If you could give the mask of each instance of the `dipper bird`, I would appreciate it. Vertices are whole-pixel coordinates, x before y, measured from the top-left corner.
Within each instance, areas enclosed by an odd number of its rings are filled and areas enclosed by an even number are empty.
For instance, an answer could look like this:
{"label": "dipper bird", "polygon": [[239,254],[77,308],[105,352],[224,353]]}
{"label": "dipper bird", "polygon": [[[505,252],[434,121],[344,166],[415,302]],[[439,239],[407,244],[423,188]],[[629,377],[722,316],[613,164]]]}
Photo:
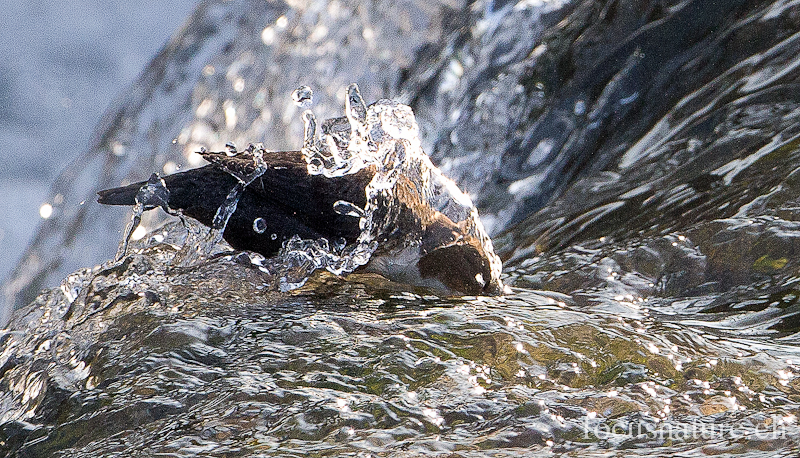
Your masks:
{"label": "dipper bird", "polygon": [[[364,190],[373,175],[367,168],[351,176],[332,178],[307,173],[306,163],[300,151],[266,152],[265,162],[269,165],[262,175],[249,184],[242,193],[235,211],[225,227],[223,236],[234,249],[255,251],[268,257],[276,254],[284,241],[294,235],[307,239],[327,238],[332,241],[341,238],[353,243],[360,233],[358,219],[334,212],[334,202],[344,200],[363,207],[366,203]],[[163,177],[163,181],[168,192],[168,207],[211,227],[218,209],[224,202],[230,191],[239,183],[239,179],[230,172],[235,171],[246,174],[255,172],[255,164],[246,153],[228,158],[225,153],[201,153],[212,164]],[[110,205],[135,205],[138,192],[148,181],[98,192],[98,203]],[[254,220],[262,218],[267,225],[264,231],[254,231]]]}
{"label": "dipper bird", "polygon": [[[336,211],[334,207],[340,200],[364,209],[368,201],[364,190],[375,175],[375,166],[369,166],[353,174],[337,177],[309,174],[306,161],[301,151],[265,152],[263,158],[268,167],[243,190],[236,208],[224,229],[223,237],[234,249],[254,251],[268,257],[277,254],[283,242],[294,235],[307,239],[325,238],[332,241],[342,239],[349,243],[355,242],[361,232],[358,218]],[[490,256],[476,237],[470,236],[455,222],[402,191],[398,193],[400,205],[398,219],[393,231],[401,232],[422,224],[422,237],[417,246],[400,246],[396,243],[378,249],[362,271],[378,273],[391,280],[429,288],[437,292],[451,294],[500,294],[500,281],[492,271]],[[210,165],[163,177],[163,181],[168,192],[166,206],[211,227],[218,209],[240,180],[233,174],[246,175],[254,172],[256,167],[251,155],[244,153],[230,157],[225,153],[201,153]],[[111,205],[136,205],[136,195],[148,182],[139,182],[127,186],[99,191],[98,203]],[[264,231],[254,230],[254,220],[262,218],[267,225]],[[408,187],[408,183],[401,176],[399,188]]]}
{"label": "dipper bird", "polygon": [[[208,227],[224,228],[223,237],[234,249],[258,252],[266,257],[277,255],[285,241],[296,235],[303,239],[325,239],[335,242],[355,243],[363,231],[365,210],[369,205],[372,224],[381,224],[379,233],[371,235],[378,244],[368,262],[357,270],[377,273],[393,281],[425,287],[444,294],[499,294],[504,291],[500,277],[501,265],[469,199],[436,169],[419,148],[415,157],[425,172],[393,173],[391,197],[373,193],[371,199],[366,192],[384,163],[368,162],[348,173],[314,174],[331,156],[321,155],[314,133],[316,124],[309,110],[304,116],[306,129],[303,151],[269,152],[253,146],[239,153],[200,153],[210,164],[203,167],[144,182],[98,192],[98,202],[111,205],[140,205],[145,211],[157,207],[191,217]],[[347,88],[346,117],[329,119],[321,126],[329,148],[340,158],[342,153],[350,154],[350,143],[368,148],[378,148],[378,144],[391,145],[396,158],[405,158],[406,151],[395,135],[415,135],[418,130],[410,108],[391,101],[378,101],[367,109],[355,84]],[[238,202],[226,225],[218,220],[218,209],[236,197],[238,191]],[[454,221],[444,213],[457,215],[464,220]],[[409,147],[418,149],[414,140]]]}

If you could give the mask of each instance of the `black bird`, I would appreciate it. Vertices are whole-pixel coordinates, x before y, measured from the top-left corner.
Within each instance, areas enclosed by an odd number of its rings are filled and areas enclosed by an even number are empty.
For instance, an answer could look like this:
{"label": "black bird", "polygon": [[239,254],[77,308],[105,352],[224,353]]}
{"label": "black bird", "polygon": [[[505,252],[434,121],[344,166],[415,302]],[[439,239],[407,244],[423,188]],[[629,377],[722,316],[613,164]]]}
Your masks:
{"label": "black bird", "polygon": [[[265,152],[268,166],[262,175],[252,182],[241,195],[237,208],[226,225],[223,236],[234,249],[255,251],[269,257],[276,254],[285,240],[296,234],[305,239],[327,238],[332,241],[342,237],[349,243],[354,242],[360,232],[357,218],[340,214],[334,211],[334,203],[339,200],[345,200],[363,208],[366,203],[365,188],[375,173],[365,169],[351,176],[332,178],[309,174],[301,151]],[[201,153],[212,164],[162,178],[169,192],[168,207],[211,227],[217,210],[224,202],[228,194],[240,181],[231,172],[245,175],[255,172],[256,166],[251,155],[244,152],[230,158],[224,153]],[[122,187],[99,191],[98,203],[111,205],[135,205],[138,191],[148,182],[141,182]],[[262,233],[253,229],[254,221],[261,217],[267,225]]]}
{"label": "black bird", "polygon": [[[356,172],[330,177],[309,172],[309,168],[319,168],[334,157],[319,154],[330,147],[315,140],[316,121],[310,111],[303,114],[306,125],[303,151],[269,152],[253,146],[238,154],[200,152],[210,165],[167,176],[163,180],[165,190],[159,189],[158,182],[142,182],[99,192],[99,203],[113,205],[135,205],[150,185],[156,186],[148,202],[139,202],[146,210],[159,206],[170,212],[177,211],[210,227],[224,227],[223,237],[234,249],[255,251],[267,257],[277,254],[285,240],[297,235],[304,239],[344,240],[348,244],[355,243],[362,231],[359,215],[368,205],[367,189],[378,171],[376,164],[368,165]],[[400,174],[394,183],[391,198],[385,201],[381,195],[372,204],[372,217],[382,220],[381,233],[376,235],[378,246],[367,263],[358,270],[379,273],[390,280],[425,287],[444,294],[499,294],[504,291],[500,278],[500,263],[473,210],[464,221],[454,221],[432,207],[427,198],[434,192],[418,179]],[[378,101],[367,110],[356,85],[348,86],[345,108],[347,117],[326,120],[322,125],[323,136],[336,144],[332,148],[348,154],[351,135],[359,135],[364,146],[386,139],[385,127],[395,131],[398,125],[413,132],[416,126],[411,109],[391,101]],[[240,191],[238,203],[226,226],[215,220],[218,211],[235,188]],[[403,142],[393,144],[395,157],[405,157]],[[425,159],[425,170],[436,169]]]}
{"label": "black bird", "polygon": [[[363,209],[367,203],[365,189],[375,174],[375,166],[370,166],[352,174],[332,178],[308,173],[306,161],[301,151],[264,152],[263,159],[268,166],[241,194],[237,207],[224,229],[223,237],[234,249],[258,252],[267,257],[277,254],[283,242],[295,234],[305,239],[326,238],[331,241],[343,238],[348,243],[355,242],[361,231],[358,218],[335,211],[334,203],[345,201]],[[479,239],[466,234],[463,227],[419,201],[412,192],[403,191],[413,188],[402,176],[397,185],[400,202],[396,226],[383,239],[367,265],[359,270],[378,273],[391,280],[429,288],[439,293],[452,294],[500,294],[502,288],[496,273],[492,271],[491,261]],[[237,177],[249,175],[257,169],[252,154],[245,152],[232,156],[222,153],[201,153],[210,165],[163,177],[168,193],[168,207],[211,227],[218,209],[224,202],[229,193],[240,181]],[[135,205],[138,192],[147,181],[98,192],[98,202],[110,205]],[[421,230],[420,242],[412,247],[402,245],[403,231]],[[254,221],[261,217],[267,225],[264,231],[254,231]]]}

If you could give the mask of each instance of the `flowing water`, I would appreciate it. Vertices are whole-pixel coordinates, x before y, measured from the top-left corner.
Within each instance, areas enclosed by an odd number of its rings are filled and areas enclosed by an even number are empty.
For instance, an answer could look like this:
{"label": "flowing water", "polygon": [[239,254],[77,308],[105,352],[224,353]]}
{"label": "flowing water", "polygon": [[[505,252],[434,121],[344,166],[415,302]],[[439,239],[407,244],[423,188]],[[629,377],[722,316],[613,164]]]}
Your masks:
{"label": "flowing water", "polygon": [[[742,327],[706,319],[697,304],[675,303],[663,308],[658,299],[597,293],[587,298],[606,302],[594,307],[578,304],[577,297],[519,288],[507,296],[445,299],[411,293],[367,275],[354,275],[346,281],[328,274],[316,276],[291,294],[270,292],[260,271],[235,256],[180,269],[167,268],[181,243],[165,232],[121,261],[74,274],[19,315],[4,338],[4,445],[12,450],[21,445],[27,456],[130,456],[136,451],[145,455],[264,456],[474,456],[548,455],[566,452],[591,456],[662,456],[684,451],[690,456],[733,454],[740,456],[794,456],[797,430],[799,354],[791,339],[781,341],[729,332]],[[790,303],[798,297],[787,293],[771,300]]]}
{"label": "flowing water", "polygon": [[[76,205],[72,215],[64,207],[29,253],[41,265],[52,256],[90,246],[69,262],[108,244],[104,257],[71,274],[47,272],[64,280],[18,307],[0,338],[0,451],[19,456],[676,456],[797,457],[800,438],[800,244],[800,160],[798,87],[800,8],[793,2],[620,2],[485,2],[462,7],[411,2],[403,9],[375,10],[338,2],[305,6],[204,3],[186,33],[164,55],[149,95],[124,108],[103,141],[109,155],[87,156],[83,169],[63,179],[65,202],[79,201],[99,188],[190,165],[190,150],[201,144],[222,150],[227,141],[244,144],[272,134],[271,148],[295,147],[304,137],[297,104],[311,104],[310,90],[288,97],[305,71],[317,114],[335,116],[348,96],[343,87],[357,80],[369,100],[395,96],[414,107],[421,147],[475,201],[504,262],[503,279],[512,292],[498,297],[440,297],[358,271],[344,279],[322,269],[281,291],[255,256],[229,253],[223,241],[195,263],[176,263],[200,227],[174,222],[157,230],[156,216],[142,216],[147,235],[132,238],[123,258],[111,261],[129,215],[101,216],[104,209]],[[401,45],[390,45],[408,27],[419,31]],[[341,203],[341,211],[363,219],[365,210]],[[113,142],[125,146],[126,155],[114,155]],[[334,48],[349,36],[350,51]]]}

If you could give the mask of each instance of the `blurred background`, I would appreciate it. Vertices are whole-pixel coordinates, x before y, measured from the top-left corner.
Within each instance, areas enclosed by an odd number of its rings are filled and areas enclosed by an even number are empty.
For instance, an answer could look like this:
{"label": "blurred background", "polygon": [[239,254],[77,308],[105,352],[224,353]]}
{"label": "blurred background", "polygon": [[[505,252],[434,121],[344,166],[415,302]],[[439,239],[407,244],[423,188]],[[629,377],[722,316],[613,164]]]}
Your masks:
{"label": "blurred background", "polygon": [[0,0],[0,9],[3,13],[3,26],[0,30],[0,167],[0,278],[5,277],[22,254],[43,215],[47,217],[47,208],[41,209],[53,179],[65,165],[86,151],[93,131],[104,112],[121,92],[132,83],[159,50],[187,19],[198,1],[182,0],[167,3],[153,0],[130,2],[115,0],[41,2],[22,0]]}

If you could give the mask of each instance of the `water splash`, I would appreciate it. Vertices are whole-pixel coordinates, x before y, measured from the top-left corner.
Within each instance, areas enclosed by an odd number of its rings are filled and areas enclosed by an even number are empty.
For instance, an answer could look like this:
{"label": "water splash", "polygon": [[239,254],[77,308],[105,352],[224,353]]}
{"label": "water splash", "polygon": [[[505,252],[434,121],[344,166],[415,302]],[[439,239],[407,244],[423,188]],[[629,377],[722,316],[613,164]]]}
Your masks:
{"label": "water splash", "polygon": [[[355,243],[333,250],[328,239],[304,240],[294,237],[285,243],[277,261],[268,270],[278,273],[279,290],[287,290],[302,286],[315,270],[324,269],[337,275],[347,274],[368,263],[376,252],[380,255],[401,250],[419,256],[423,255],[423,243],[427,223],[444,216],[462,231],[462,238],[476,240],[491,263],[490,276],[483,284],[500,285],[501,263],[469,197],[435,167],[421,147],[419,128],[410,107],[391,100],[381,100],[367,107],[356,84],[351,84],[347,89],[345,101],[345,117],[325,120],[322,124],[322,136],[317,136],[317,121],[312,111],[303,112],[304,134],[302,152],[309,174],[331,178],[354,174],[368,168],[376,172],[365,190],[368,204],[363,209],[349,202],[337,201],[333,207],[337,213],[358,218],[361,232]],[[311,88],[301,87],[292,94],[296,101],[311,97]],[[410,209],[417,222],[410,225],[406,221]],[[397,231],[396,227],[403,227],[405,231]]]}
{"label": "water splash", "polygon": [[303,108],[309,108],[313,103],[313,92],[311,88],[305,85],[303,85],[294,90],[291,95],[292,99],[297,106]]}
{"label": "water splash", "polygon": [[169,192],[164,181],[157,174],[153,173],[145,185],[140,189],[135,198],[136,204],[134,205],[132,218],[126,229],[124,238],[115,257],[117,261],[121,259],[126,255],[128,245],[134,233],[140,226],[143,212],[152,208],[160,207],[170,214],[175,214],[168,206]]}
{"label": "water splash", "polygon": [[[347,89],[345,100],[345,116],[324,121],[318,137],[316,117],[309,109],[302,114],[305,126],[302,153],[308,174],[334,179],[368,170],[371,179],[364,189],[367,204],[363,207],[341,199],[332,205],[336,213],[358,219],[360,235],[350,244],[325,239],[309,240],[293,237],[284,242],[278,256],[259,264],[259,269],[269,276],[264,281],[282,292],[302,286],[316,270],[324,269],[337,275],[347,274],[369,263],[374,255],[393,260],[376,264],[371,270],[389,278],[447,293],[469,291],[495,293],[500,291],[501,263],[469,197],[435,167],[421,147],[418,127],[410,107],[391,100],[380,100],[367,108],[356,84],[351,84]],[[216,154],[209,154],[202,150],[200,154],[238,180],[218,209],[208,230],[183,222],[187,232],[186,242],[171,262],[177,266],[186,267],[219,254],[218,245],[245,189],[269,169],[268,152],[260,145],[252,145],[240,152],[233,143],[227,143],[225,157],[236,156],[248,165],[229,165]],[[140,223],[142,211],[159,206],[173,214],[180,213],[167,208],[168,193],[162,181],[155,175],[139,192],[137,208],[119,259],[124,255],[131,231]],[[447,259],[467,259],[475,263],[474,254],[478,257],[478,266],[468,265],[474,272],[452,274],[468,277],[465,283],[454,283],[449,279],[438,279],[439,271],[447,270]],[[269,226],[268,218],[258,217],[252,221],[252,231],[262,235]],[[301,87],[291,96],[298,101],[311,100],[311,88]],[[441,247],[455,249],[456,255],[438,252]],[[423,267],[420,259],[435,252]]]}
{"label": "water splash", "polygon": [[267,228],[267,224],[264,218],[258,217],[260,218],[255,218],[253,222],[253,231],[259,234],[263,234],[265,232]]}
{"label": "water splash", "polygon": [[[189,266],[195,264],[198,260],[208,257],[222,240],[225,229],[231,217],[236,211],[241,195],[247,186],[264,174],[268,167],[263,158],[263,149],[251,145],[246,152],[247,156],[253,160],[253,168],[249,171],[244,171],[227,168],[225,170],[239,181],[228,194],[214,216],[212,224],[207,233],[185,245],[183,250],[177,257],[177,266]],[[189,230],[190,235],[198,232]]]}
{"label": "water splash", "polygon": [[[338,213],[360,218],[361,233],[355,244],[345,248],[341,254],[333,254],[322,248],[323,267],[338,275],[349,272],[366,263],[379,248],[384,251],[410,250],[412,254],[422,255],[427,226],[442,216],[461,229],[463,238],[477,240],[490,262],[490,283],[498,286],[502,266],[470,198],[436,168],[422,149],[418,126],[410,107],[391,100],[380,100],[367,108],[356,84],[351,84],[347,89],[345,108],[346,117],[327,120],[322,125],[322,136],[317,138],[317,123],[313,113],[308,109],[303,115],[305,127],[302,152],[307,164],[308,174],[338,177],[356,173],[366,168],[374,170],[375,174],[366,188],[367,205],[362,209],[343,201],[336,202],[335,208]],[[419,222],[410,226],[406,222],[408,209]],[[403,227],[405,231],[397,231],[396,227]]]}

